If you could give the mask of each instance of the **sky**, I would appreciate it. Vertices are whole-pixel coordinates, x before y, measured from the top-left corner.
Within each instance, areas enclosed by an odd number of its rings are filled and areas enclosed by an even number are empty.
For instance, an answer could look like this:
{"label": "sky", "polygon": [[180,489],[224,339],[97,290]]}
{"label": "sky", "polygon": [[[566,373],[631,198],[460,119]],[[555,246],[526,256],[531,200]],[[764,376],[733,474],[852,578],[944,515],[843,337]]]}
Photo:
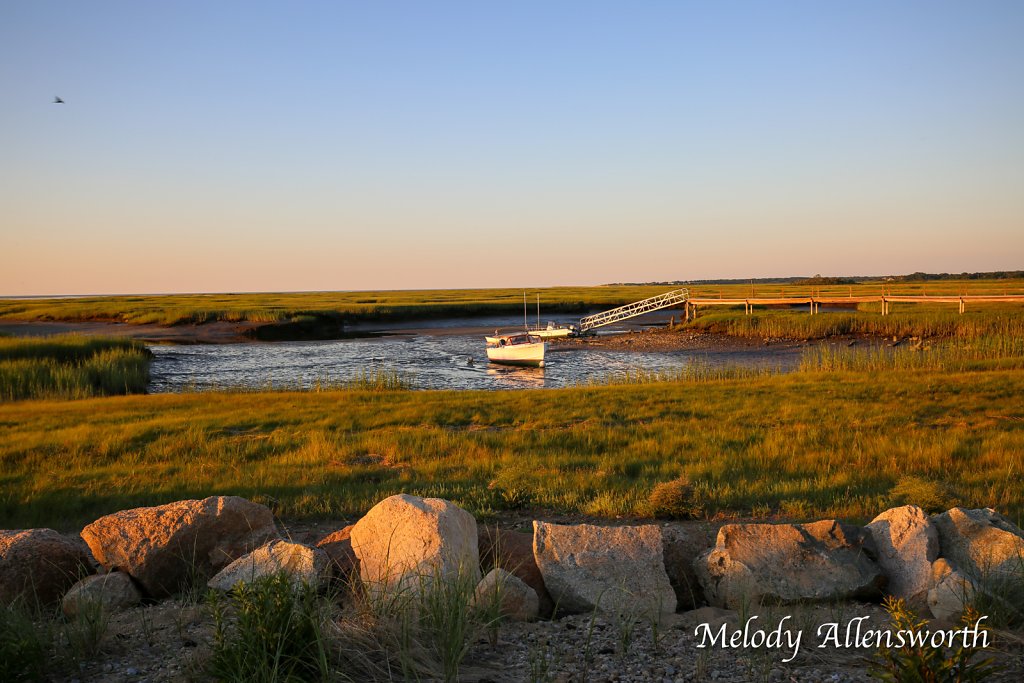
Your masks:
{"label": "sky", "polygon": [[357,2],[69,2],[0,0],[0,295],[516,287],[755,277],[1017,270],[1024,264],[1024,2],[773,1]]}

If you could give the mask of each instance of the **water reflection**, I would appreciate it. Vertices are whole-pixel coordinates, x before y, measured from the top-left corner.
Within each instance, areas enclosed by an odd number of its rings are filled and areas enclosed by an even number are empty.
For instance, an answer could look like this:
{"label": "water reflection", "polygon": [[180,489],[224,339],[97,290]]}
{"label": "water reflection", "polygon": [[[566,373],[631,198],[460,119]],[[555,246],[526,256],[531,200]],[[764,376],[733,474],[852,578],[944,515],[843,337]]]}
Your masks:
{"label": "water reflection", "polygon": [[536,389],[545,387],[545,368],[500,366],[492,363],[487,366],[486,374],[494,379],[495,389]]}

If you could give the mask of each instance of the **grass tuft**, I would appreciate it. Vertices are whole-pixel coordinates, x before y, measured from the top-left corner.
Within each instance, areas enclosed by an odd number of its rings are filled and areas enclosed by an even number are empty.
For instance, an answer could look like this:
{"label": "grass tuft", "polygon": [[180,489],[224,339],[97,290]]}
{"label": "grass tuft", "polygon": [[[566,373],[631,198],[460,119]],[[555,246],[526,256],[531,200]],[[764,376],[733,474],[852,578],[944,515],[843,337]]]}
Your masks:
{"label": "grass tuft", "polygon": [[690,482],[689,478],[684,475],[672,480],[655,485],[648,498],[648,511],[651,516],[669,518],[684,519],[700,517],[703,513],[703,509],[696,497],[694,487]]}
{"label": "grass tuft", "polygon": [[120,338],[88,337],[73,335],[60,335],[49,337],[0,337],[0,400],[5,401],[29,399],[71,399],[137,393],[144,393],[149,382],[149,352],[141,342]]}
{"label": "grass tuft", "polygon": [[891,506],[916,505],[926,512],[930,514],[943,512],[959,505],[959,501],[948,483],[924,478],[919,476],[907,475],[900,478],[890,491],[889,499]]}

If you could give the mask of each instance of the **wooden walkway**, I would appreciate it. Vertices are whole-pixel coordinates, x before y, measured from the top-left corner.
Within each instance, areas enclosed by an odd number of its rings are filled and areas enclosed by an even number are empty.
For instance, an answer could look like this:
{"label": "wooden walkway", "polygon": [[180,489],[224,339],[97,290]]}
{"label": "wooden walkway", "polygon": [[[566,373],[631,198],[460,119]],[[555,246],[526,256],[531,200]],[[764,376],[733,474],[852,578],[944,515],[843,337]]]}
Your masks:
{"label": "wooden walkway", "polygon": [[889,315],[891,303],[945,303],[958,304],[960,313],[964,314],[967,303],[1024,303],[1024,294],[1005,295],[881,295],[859,296],[796,296],[735,298],[691,297],[686,301],[686,321],[696,316],[696,308],[710,306],[744,306],[746,315],[751,315],[754,306],[791,305],[808,305],[811,314],[818,314],[821,304],[832,305],[841,304],[881,303],[881,315]]}

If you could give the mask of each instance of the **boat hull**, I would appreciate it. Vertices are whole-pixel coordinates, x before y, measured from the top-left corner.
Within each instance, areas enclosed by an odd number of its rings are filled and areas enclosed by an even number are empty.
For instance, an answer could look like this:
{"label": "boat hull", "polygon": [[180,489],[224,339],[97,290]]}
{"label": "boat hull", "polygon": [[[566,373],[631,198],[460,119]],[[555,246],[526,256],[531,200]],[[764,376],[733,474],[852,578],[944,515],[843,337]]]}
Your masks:
{"label": "boat hull", "polygon": [[546,343],[519,344],[502,346],[489,346],[487,350],[488,360],[494,363],[509,365],[535,367],[543,367],[546,348]]}
{"label": "boat hull", "polygon": [[548,329],[530,330],[528,334],[546,339],[553,338],[565,338],[571,336],[574,332],[569,328],[556,328],[552,329]]}

